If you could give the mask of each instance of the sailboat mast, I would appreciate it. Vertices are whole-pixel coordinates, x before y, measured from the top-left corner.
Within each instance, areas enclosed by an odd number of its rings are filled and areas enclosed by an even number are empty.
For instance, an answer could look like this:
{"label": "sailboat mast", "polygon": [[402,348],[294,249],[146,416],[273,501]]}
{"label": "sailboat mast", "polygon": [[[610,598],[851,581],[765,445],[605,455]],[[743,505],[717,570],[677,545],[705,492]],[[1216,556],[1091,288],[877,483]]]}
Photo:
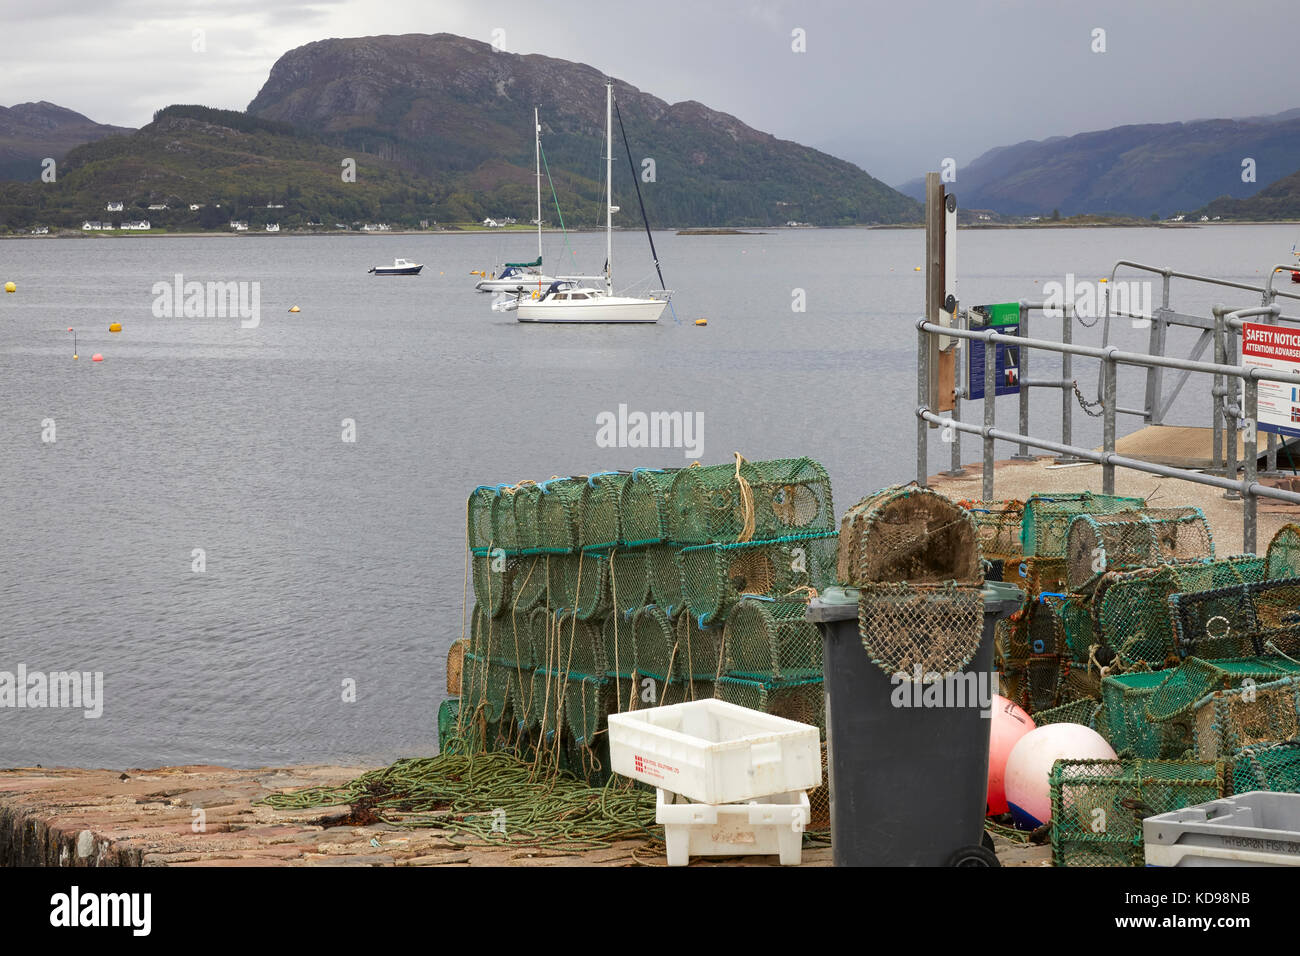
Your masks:
{"label": "sailboat mast", "polygon": [[612,82],[607,82],[607,115],[606,119],[607,135],[607,169],[606,173],[607,189],[607,244],[606,277],[607,294],[612,294],[612,105],[613,101]]}
{"label": "sailboat mast", "polygon": [[537,189],[536,198],[537,220],[538,255],[539,261],[542,256],[542,230],[541,207],[541,182],[540,159],[540,125],[537,106],[534,110],[536,182]]}

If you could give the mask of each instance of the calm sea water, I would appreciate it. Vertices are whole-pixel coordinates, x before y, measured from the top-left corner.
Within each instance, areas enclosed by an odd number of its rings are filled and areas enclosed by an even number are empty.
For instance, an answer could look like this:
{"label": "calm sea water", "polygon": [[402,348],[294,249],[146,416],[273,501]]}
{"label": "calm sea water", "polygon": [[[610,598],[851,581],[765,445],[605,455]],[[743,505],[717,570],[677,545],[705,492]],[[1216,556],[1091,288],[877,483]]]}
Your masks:
{"label": "calm sea water", "polygon": [[[924,305],[920,231],[803,231],[743,236],[655,237],[677,311],[650,328],[521,326],[473,291],[469,270],[532,254],[528,236],[270,237],[20,241],[0,242],[0,280],[19,284],[0,308],[0,669],[103,671],[105,703],[97,721],[76,711],[0,709],[0,765],[145,766],[189,762],[259,765],[307,761],[379,760],[436,750],[435,711],[444,691],[444,656],[465,615],[464,499],[475,485],[597,470],[688,463],[683,450],[598,448],[595,416],[619,408],[704,413],[703,462],[811,455],[829,467],[839,511],[877,487],[914,478],[915,320]],[[1097,280],[1121,257],[1253,282],[1290,253],[1295,227],[961,232],[960,295],[965,303],[1039,296],[1044,281]],[[155,318],[152,287],[178,273],[187,280],[260,282],[262,324],[247,330],[232,318]],[[619,234],[614,267],[621,286],[651,273],[644,236]],[[398,255],[427,263],[419,278],[375,279],[365,271]],[[603,235],[572,238],[575,265],[593,271],[603,262]],[[1224,295],[1179,285],[1174,300],[1181,311],[1204,311]],[[1055,436],[1056,394],[1039,403],[1037,429]],[[1186,400],[1178,415],[1200,423],[1209,403],[1203,392]],[[1078,441],[1099,444],[1099,426],[1078,414]],[[1140,382],[1133,372],[1122,380],[1122,399],[1136,403]],[[1096,363],[1079,362],[1080,380],[1095,389]],[[1124,328],[1119,344],[1141,347],[1145,333]],[[1014,399],[1002,400],[998,423],[1014,424]],[[948,450],[935,439],[930,462],[942,468]],[[356,442],[342,442],[343,419],[355,421]],[[356,681],[356,703],[341,700],[345,679]],[[548,264],[561,256],[561,242],[548,236]],[[207,556],[203,574],[190,570],[198,548]],[[41,441],[46,419],[54,420],[56,442]],[[791,310],[797,288],[805,291],[806,312]],[[1095,342],[1098,330],[1079,329],[1077,340]],[[1245,293],[1229,305],[1257,304]]]}

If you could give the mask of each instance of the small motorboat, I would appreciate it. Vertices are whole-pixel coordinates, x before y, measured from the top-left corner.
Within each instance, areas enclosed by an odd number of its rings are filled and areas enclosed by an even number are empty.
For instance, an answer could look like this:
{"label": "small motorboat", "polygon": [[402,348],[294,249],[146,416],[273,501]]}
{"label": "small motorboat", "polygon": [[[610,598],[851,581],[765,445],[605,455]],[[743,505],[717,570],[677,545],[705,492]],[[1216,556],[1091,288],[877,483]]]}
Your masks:
{"label": "small motorboat", "polygon": [[418,275],[423,268],[422,264],[414,263],[402,258],[396,258],[392,266],[374,266],[368,272],[380,276],[391,276]]}

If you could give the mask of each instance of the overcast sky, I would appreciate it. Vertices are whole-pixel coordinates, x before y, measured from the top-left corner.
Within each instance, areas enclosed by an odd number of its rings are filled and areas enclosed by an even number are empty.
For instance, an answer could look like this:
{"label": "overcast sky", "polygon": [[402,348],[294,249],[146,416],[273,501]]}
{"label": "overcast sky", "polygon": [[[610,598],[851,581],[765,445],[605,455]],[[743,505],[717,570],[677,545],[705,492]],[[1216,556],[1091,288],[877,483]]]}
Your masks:
{"label": "overcast sky", "polygon": [[[959,167],[992,146],[1125,124],[1268,114],[1298,106],[1295,8],[1291,0],[1092,0],[1083,4],[1047,0],[870,0],[858,3],[815,0],[277,0],[0,0],[4,27],[0,69],[0,105],[47,99],[101,122],[140,127],[159,107],[178,102],[244,110],[277,58],[286,51],[316,39],[380,34],[450,32],[488,41],[502,28],[508,52],[545,54],[589,64],[671,102],[693,99],[731,114],[752,126],[841,156],[894,185],[954,157]],[[793,52],[792,30],[806,34],[806,52]],[[1092,52],[1096,28],[1104,29],[1105,53]],[[204,30],[205,52],[193,52],[195,30]]]}

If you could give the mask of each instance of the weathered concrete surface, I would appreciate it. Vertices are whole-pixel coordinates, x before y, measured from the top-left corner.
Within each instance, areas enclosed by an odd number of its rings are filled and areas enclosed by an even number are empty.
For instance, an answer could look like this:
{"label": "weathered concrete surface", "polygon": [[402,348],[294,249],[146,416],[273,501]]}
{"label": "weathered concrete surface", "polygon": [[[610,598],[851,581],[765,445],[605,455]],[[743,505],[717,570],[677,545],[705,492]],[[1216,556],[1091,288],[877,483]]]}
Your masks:
{"label": "weathered concrete surface", "polygon": [[[443,830],[404,830],[382,824],[355,825],[346,806],[282,812],[252,803],[269,793],[306,787],[341,785],[370,768],[311,766],[243,771],[205,765],[126,771],[26,768],[0,770],[0,865],[73,866],[594,866],[665,865],[662,846],[646,839],[623,841],[605,849],[575,853],[532,847],[463,846]],[[999,839],[999,853],[1009,865],[1046,865],[1045,848],[1023,848]],[[693,861],[693,865],[776,865],[775,857],[739,857]],[[831,850],[804,848],[803,865],[830,866]],[[199,833],[197,810],[203,810],[203,830]]]}

